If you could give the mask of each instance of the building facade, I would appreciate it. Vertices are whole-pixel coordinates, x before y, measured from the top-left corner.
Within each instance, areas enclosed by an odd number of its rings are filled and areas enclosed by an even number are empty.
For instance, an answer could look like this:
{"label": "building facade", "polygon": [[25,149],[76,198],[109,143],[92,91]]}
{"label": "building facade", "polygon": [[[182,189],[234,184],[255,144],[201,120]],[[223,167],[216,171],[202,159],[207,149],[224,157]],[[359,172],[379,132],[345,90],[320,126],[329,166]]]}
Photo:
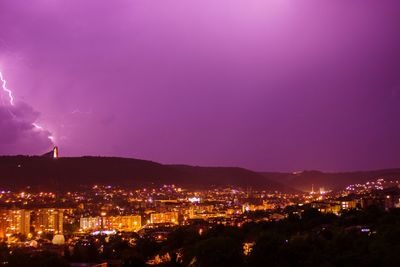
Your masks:
{"label": "building facade", "polygon": [[0,238],[5,238],[7,235],[18,234],[28,235],[30,232],[30,225],[31,213],[29,210],[19,209],[13,210],[0,210]]}
{"label": "building facade", "polygon": [[35,231],[36,232],[46,232],[58,234],[62,234],[63,232],[63,220],[64,216],[63,211],[62,209],[41,209],[36,211],[36,218],[34,223]]}

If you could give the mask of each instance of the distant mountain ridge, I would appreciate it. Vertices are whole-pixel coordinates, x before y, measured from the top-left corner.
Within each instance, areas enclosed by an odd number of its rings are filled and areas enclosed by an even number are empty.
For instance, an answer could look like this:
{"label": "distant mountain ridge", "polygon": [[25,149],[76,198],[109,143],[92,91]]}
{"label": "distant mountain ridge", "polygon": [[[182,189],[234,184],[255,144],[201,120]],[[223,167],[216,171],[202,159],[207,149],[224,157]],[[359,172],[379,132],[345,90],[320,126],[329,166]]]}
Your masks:
{"label": "distant mountain ridge", "polygon": [[141,186],[171,184],[197,189],[212,186],[229,186],[256,187],[271,191],[295,191],[290,187],[271,180],[261,174],[246,169],[233,167],[202,167],[182,165],[165,165],[150,161],[135,159],[111,157],[69,157],[55,159],[47,157],[31,156],[0,156],[0,188],[20,188],[28,186],[43,187],[63,189],[73,189],[79,186],[102,184],[134,186]]}
{"label": "distant mountain ridge", "polygon": [[389,179],[396,179],[400,180],[400,169],[382,169],[384,170],[362,171],[347,172],[327,173],[313,170],[290,173],[273,173],[269,172],[261,173],[267,178],[273,181],[278,181],[285,185],[289,185],[297,190],[310,191],[313,185],[315,191],[322,187],[326,190],[331,190],[342,189],[351,184],[363,183],[380,178]]}
{"label": "distant mountain ridge", "polygon": [[265,172],[257,172],[237,167],[206,167],[183,165],[167,165],[145,160],[113,157],[95,157],[91,156],[79,157],[69,157],[54,159],[50,157],[32,156],[0,156],[0,189],[15,188],[22,188],[28,186],[34,186],[46,188],[75,189],[80,186],[86,186],[96,184],[105,184],[138,187],[143,186],[169,184],[174,184],[194,189],[200,189],[213,186],[238,186],[244,188],[264,189],[270,191],[293,192],[310,191],[313,184],[315,191],[324,186],[325,190],[341,189],[350,184],[363,183],[377,178],[400,179],[400,169],[393,169],[370,171],[342,172],[338,173],[326,173],[318,171],[306,171],[291,173]]}

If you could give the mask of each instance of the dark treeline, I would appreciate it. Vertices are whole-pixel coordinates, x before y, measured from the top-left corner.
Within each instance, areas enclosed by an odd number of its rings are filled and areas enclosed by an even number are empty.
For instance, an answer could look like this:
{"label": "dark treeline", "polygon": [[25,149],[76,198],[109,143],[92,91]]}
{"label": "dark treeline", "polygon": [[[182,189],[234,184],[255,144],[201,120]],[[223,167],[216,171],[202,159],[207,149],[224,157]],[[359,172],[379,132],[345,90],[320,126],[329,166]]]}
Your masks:
{"label": "dark treeline", "polygon": [[[71,262],[100,262],[116,260],[123,266],[146,266],[147,261],[158,256],[168,255],[168,260],[158,266],[234,267],[239,266],[322,266],[326,267],[335,266],[351,267],[362,266],[397,266],[400,261],[400,209],[395,209],[385,212],[376,207],[370,207],[365,210],[352,210],[337,216],[330,214],[322,214],[316,210],[307,208],[299,215],[289,207],[286,211],[289,215],[286,219],[274,222],[247,223],[240,227],[234,227],[218,225],[210,228],[199,225],[194,226],[180,227],[171,232],[165,241],[157,242],[150,238],[141,238],[134,233],[130,240],[118,235],[107,237],[95,237],[76,243],[72,250],[66,250],[63,257],[47,252],[31,255],[27,255],[17,250],[10,254],[7,246],[2,246],[0,250],[1,262],[8,262],[8,266],[67,266]],[[246,256],[243,249],[244,244],[252,244],[252,249]]]}

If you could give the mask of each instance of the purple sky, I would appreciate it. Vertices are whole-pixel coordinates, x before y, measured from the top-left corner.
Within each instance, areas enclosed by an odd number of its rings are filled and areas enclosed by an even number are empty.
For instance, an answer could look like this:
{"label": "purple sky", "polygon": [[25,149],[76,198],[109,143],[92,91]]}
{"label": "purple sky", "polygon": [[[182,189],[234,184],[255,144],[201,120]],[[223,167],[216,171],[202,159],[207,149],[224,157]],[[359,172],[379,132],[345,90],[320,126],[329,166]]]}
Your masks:
{"label": "purple sky", "polygon": [[[279,170],[318,169],[330,171],[400,167],[400,1],[396,0],[192,0],[114,0],[38,0],[0,0],[0,69],[14,95],[15,107],[9,104],[8,94],[0,90],[0,154],[25,154],[44,153],[53,145],[47,136],[52,135],[60,150],[61,156],[106,155],[142,158],[167,163],[240,166],[258,170]],[[31,124],[41,125],[42,131]]]}

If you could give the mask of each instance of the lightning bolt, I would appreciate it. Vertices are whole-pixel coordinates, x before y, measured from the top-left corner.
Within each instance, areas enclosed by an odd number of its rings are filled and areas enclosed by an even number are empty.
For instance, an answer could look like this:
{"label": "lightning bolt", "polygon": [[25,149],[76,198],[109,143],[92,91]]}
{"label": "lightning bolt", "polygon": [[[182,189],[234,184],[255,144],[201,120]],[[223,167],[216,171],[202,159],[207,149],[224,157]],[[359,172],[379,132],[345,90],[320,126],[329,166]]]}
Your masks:
{"label": "lightning bolt", "polygon": [[8,89],[6,85],[7,85],[7,81],[5,80],[1,71],[0,72],[0,80],[2,83],[2,87],[3,91],[4,91],[8,94],[9,98],[9,102],[11,106],[14,106],[14,99],[12,91]]}
{"label": "lightning bolt", "polygon": [[[44,131],[44,128],[35,122],[36,123],[32,123],[32,127],[33,125],[35,129],[39,131]],[[51,135],[50,134],[47,138],[53,142],[54,142],[54,137]]]}
{"label": "lightning bolt", "polygon": [[[9,104],[14,107],[14,99],[13,94],[11,90],[7,88],[7,82],[4,78],[2,73],[0,70],[0,80],[2,84],[2,88],[4,92],[5,91],[9,97]],[[45,131],[45,129],[41,126],[35,122],[31,125],[38,131]],[[48,138],[49,139],[53,142],[54,142],[54,138],[51,134]],[[9,112],[14,116],[15,116],[11,111]]]}
{"label": "lightning bolt", "polygon": [[42,127],[36,123],[32,123],[32,126],[34,126],[34,128],[40,131],[44,130],[43,129],[43,127]]}

